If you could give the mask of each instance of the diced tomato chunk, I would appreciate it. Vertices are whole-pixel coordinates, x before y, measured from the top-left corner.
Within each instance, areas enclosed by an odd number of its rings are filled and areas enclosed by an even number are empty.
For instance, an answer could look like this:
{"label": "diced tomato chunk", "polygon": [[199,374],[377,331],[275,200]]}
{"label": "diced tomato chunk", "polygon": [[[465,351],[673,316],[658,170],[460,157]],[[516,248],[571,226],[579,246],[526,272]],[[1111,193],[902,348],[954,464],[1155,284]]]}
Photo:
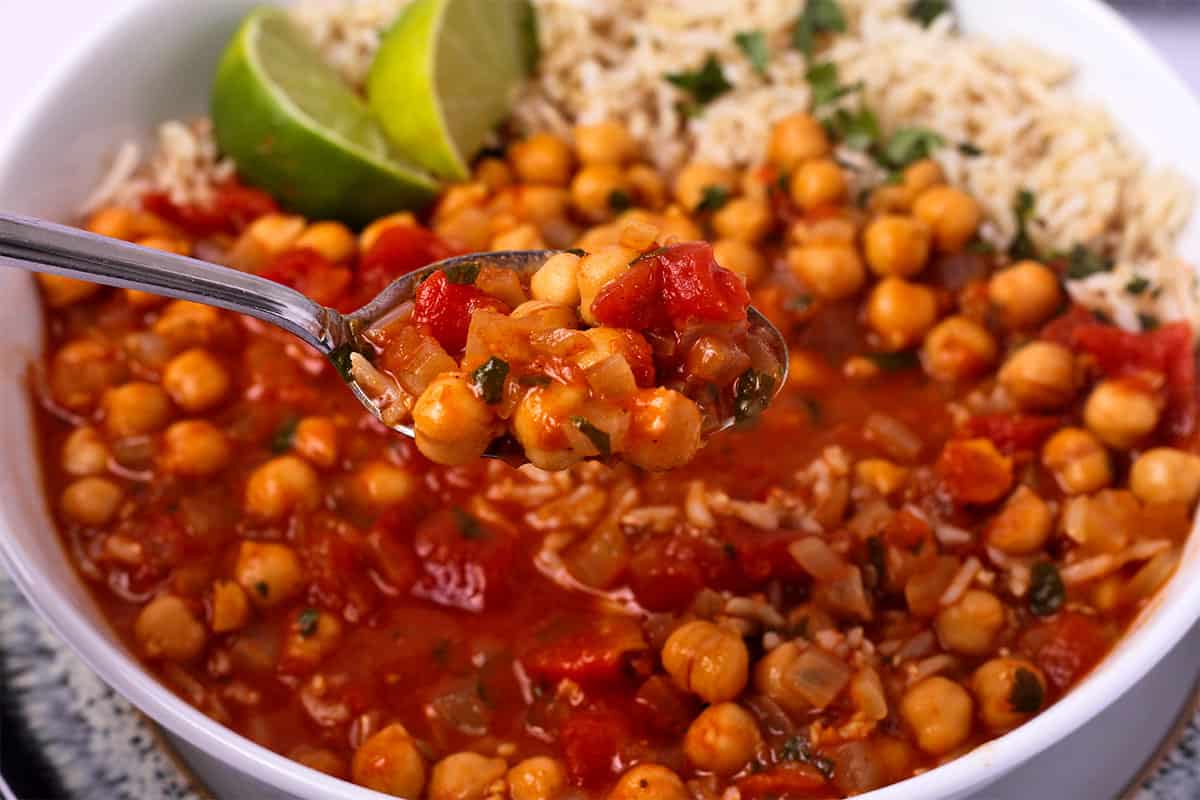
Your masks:
{"label": "diced tomato chunk", "polygon": [[990,440],[1003,454],[1010,455],[1019,452],[1036,451],[1045,439],[1062,425],[1062,420],[1055,416],[996,413],[977,416],[970,418],[960,431],[968,438],[984,438]]}
{"label": "diced tomato chunk", "polygon": [[991,503],[999,499],[1008,491],[1013,479],[1012,460],[1000,452],[989,438],[973,438],[962,440],[952,440],[945,445],[936,465],[936,471],[943,485],[956,502],[967,504]]}
{"label": "diced tomato chunk", "polygon": [[284,252],[271,261],[262,272],[260,276],[293,287],[317,303],[342,310],[348,310],[346,293],[352,278],[351,272],[348,268],[334,264],[314,249],[300,248]]}
{"label": "diced tomato chunk", "polygon": [[682,690],[670,679],[662,675],[654,675],[647,679],[638,690],[634,700],[634,712],[639,721],[660,733],[668,735],[682,735],[700,710],[699,701],[691,694]]}
{"label": "diced tomato chunk", "polygon": [[777,765],[761,772],[750,774],[736,781],[735,785],[741,798],[748,800],[757,800],[769,798],[812,798],[833,796],[827,781],[816,768],[806,764],[789,762]]}
{"label": "diced tomato chunk", "polygon": [[1082,306],[1072,305],[1067,311],[1044,325],[1040,333],[1041,339],[1053,342],[1069,348],[1073,346],[1074,331],[1081,326],[1097,324],[1097,319],[1094,314]]}
{"label": "diced tomato chunk", "polygon": [[360,296],[364,301],[376,295],[395,279],[420,268],[455,255],[456,251],[431,231],[418,225],[396,225],[384,230],[369,249],[361,255],[357,272]]}
{"label": "diced tomato chunk", "polygon": [[1058,692],[1064,692],[1088,673],[1109,650],[1112,642],[1095,619],[1077,612],[1064,611],[1040,627],[1028,631],[1024,640],[1035,662],[1044,673],[1051,687]]}
{"label": "diced tomato chunk", "polygon": [[465,346],[472,314],[479,309],[489,309],[507,314],[510,309],[499,299],[487,294],[473,285],[451,283],[443,271],[436,271],[417,288],[413,317],[414,323],[426,327],[448,353],[459,354]]}
{"label": "diced tomato chunk", "polygon": [[412,588],[413,595],[444,606],[478,612],[507,599],[510,593],[509,579],[516,555],[514,541],[504,532],[491,529],[465,511],[453,509],[438,511],[421,521],[414,534],[413,547],[420,564],[421,573]]}
{"label": "diced tomato chunk", "polygon": [[613,777],[616,770],[621,749],[630,736],[630,723],[625,717],[614,712],[598,711],[587,711],[573,715],[563,724],[560,734],[560,744],[569,775],[577,785],[588,786],[602,785]]}
{"label": "diced tomato chunk", "polygon": [[903,509],[891,517],[882,532],[883,539],[891,546],[910,551],[915,549],[924,542],[929,539],[932,533],[931,526],[923,519],[905,509]]}
{"label": "diced tomato chunk", "polygon": [[553,681],[568,679],[584,684],[621,681],[626,675],[625,667],[630,653],[645,649],[646,645],[639,628],[631,620],[604,618],[594,628],[574,632],[533,650],[521,659],[522,665],[531,676]]}
{"label": "diced tomato chunk", "polygon": [[258,189],[242,185],[236,181],[230,181],[216,187],[211,205],[206,206],[176,205],[164,192],[149,192],[142,196],[143,208],[169,221],[193,236],[206,236],[218,233],[237,234],[258,217],[277,211],[279,207],[269,194]]}
{"label": "diced tomato chunk", "polygon": [[706,243],[694,242],[667,247],[638,259],[627,271],[604,287],[593,302],[592,313],[606,325],[644,330],[667,328],[669,323],[679,330],[690,321],[731,322],[745,319],[750,295],[739,277],[715,263],[711,246]]}
{"label": "diced tomato chunk", "polygon": [[698,591],[705,586],[715,556],[698,542],[690,542],[688,537],[657,537],[648,540],[640,546],[631,560],[629,584],[640,605],[651,611],[665,611],[684,608],[689,605]]}

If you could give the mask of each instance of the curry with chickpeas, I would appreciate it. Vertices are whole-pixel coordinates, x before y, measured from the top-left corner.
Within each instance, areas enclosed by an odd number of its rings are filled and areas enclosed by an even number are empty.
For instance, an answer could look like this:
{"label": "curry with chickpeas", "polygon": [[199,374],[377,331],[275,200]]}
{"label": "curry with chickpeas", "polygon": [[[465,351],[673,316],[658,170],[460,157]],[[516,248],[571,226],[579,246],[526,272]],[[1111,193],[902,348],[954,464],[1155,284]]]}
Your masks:
{"label": "curry with chickpeas", "polygon": [[[396,796],[442,800],[502,797],[718,798],[730,786],[744,799],[845,797],[905,779],[1023,724],[1082,681],[1176,566],[1200,490],[1192,335],[1183,323],[1130,334],[1068,303],[1057,259],[1014,258],[979,248],[980,204],[945,182],[936,162],[919,159],[860,197],[817,120],[799,113],[774,126],[766,164],[743,172],[692,162],[670,180],[642,161],[627,132],[611,122],[577,129],[573,144],[542,133],[477,162],[472,181],[447,188],[427,218],[396,214],[354,234],[340,224],[286,216],[264,194],[229,182],[211,208],[182,207],[149,195],[139,209],[104,209],[87,222],[92,231],[184,252],[203,253],[294,286],[325,304],[351,309],[399,275],[458,252],[547,247],[622,254],[613,273],[585,291],[583,262],[564,258],[532,284],[539,314],[604,318],[604,290],[632,270],[629,241],[703,250],[740,277],[735,286],[789,337],[791,378],[768,410],[710,441],[696,460],[665,472],[585,461],[557,473],[480,459],[468,412],[510,384],[553,394],[572,381],[562,370],[534,371],[514,357],[499,383],[462,377],[487,365],[442,362],[453,377],[434,438],[454,451],[458,424],[468,445],[447,455],[392,435],[349,396],[326,360],[256,321],[189,304],[43,277],[49,349],[35,380],[46,477],[67,552],[114,627],[166,685],[229,728],[308,766]],[[376,343],[401,363],[432,336],[448,354],[447,331],[415,313]],[[675,364],[706,365],[724,345],[701,336],[673,339]],[[598,330],[635,330],[654,297],[638,295]],[[596,349],[624,378],[641,364],[623,337]],[[585,434],[564,458],[552,442],[540,466],[561,468],[597,442]],[[492,305],[501,348],[517,325]]]}

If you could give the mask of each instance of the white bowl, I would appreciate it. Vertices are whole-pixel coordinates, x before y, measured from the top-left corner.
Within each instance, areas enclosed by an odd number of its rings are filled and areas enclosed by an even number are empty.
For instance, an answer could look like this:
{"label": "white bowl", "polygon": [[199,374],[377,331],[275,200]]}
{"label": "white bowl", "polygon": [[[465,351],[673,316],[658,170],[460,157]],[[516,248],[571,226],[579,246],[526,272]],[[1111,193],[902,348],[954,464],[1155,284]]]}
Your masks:
{"label": "white bowl", "polygon": [[[118,17],[107,21],[39,86],[0,144],[0,209],[71,221],[118,143],[128,137],[143,138],[160,121],[204,112],[209,79],[224,41],[254,0],[143,0]],[[0,295],[7,309],[0,318],[0,552],[16,582],[54,628],[102,678],[165,727],[218,762],[246,776],[244,795],[353,800],[382,796],[295,764],[220,726],[168,691],[144,670],[108,628],[61,549],[42,496],[37,450],[26,389],[26,366],[41,350],[42,324],[32,280],[23,272],[0,268]],[[958,5],[965,28],[999,38],[1014,37],[1041,44],[1074,60],[1081,69],[1080,92],[1104,102],[1122,125],[1157,162],[1172,164],[1200,187],[1200,153],[1193,144],[1200,127],[1200,105],[1173,73],[1121,18],[1096,0],[964,0]],[[1031,722],[945,766],[905,782],[863,796],[872,800],[953,800],[980,789],[1081,726],[1137,682],[1200,617],[1200,539],[1192,537],[1178,573],[1111,655],[1067,697]],[[1194,220],[1181,245],[1182,254],[1200,260],[1200,220]]]}

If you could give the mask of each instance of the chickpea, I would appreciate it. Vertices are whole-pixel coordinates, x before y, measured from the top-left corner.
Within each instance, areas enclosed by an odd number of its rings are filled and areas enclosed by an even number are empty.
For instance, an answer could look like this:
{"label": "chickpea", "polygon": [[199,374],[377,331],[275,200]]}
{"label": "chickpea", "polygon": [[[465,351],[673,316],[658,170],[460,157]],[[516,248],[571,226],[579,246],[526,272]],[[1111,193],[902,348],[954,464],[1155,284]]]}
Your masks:
{"label": "chickpea", "polygon": [[1170,447],[1159,447],[1147,451],[1139,456],[1133,464],[1130,473],[1130,488],[1137,497],[1145,503],[1163,504],[1176,503],[1191,507],[1200,495],[1200,456]]}
{"label": "chickpea", "polygon": [[696,403],[678,391],[658,387],[641,390],[634,396],[628,434],[625,444],[625,457],[628,462],[647,470],[665,470],[681,466],[691,461],[701,444],[701,413]]}
{"label": "chickpea", "polygon": [[707,192],[711,190],[721,190],[731,198],[737,186],[737,177],[733,171],[704,162],[693,162],[684,166],[677,175],[674,186],[674,196],[683,209],[693,213],[703,201]]}
{"label": "chickpea", "polygon": [[637,154],[637,144],[622,123],[614,121],[603,121],[598,123],[577,125],[574,130],[574,142],[577,155],[583,164],[622,164],[633,159]]}
{"label": "chickpea", "polygon": [[40,286],[47,305],[53,308],[64,308],[83,301],[95,295],[102,288],[100,285],[62,276],[43,273],[37,273],[35,277]]}
{"label": "chickpea", "polygon": [[1049,268],[1035,261],[1025,260],[994,274],[988,282],[988,298],[1004,325],[1011,329],[1024,329],[1036,326],[1047,320],[1057,311],[1063,300],[1061,288],[1056,274]]}
{"label": "chickpea", "polygon": [[910,470],[885,459],[865,459],[855,463],[855,477],[859,484],[869,487],[878,494],[885,497],[891,496],[905,487],[910,475]]}
{"label": "chickpea", "polygon": [[959,253],[974,236],[982,218],[982,212],[976,200],[961,190],[943,185],[926,189],[918,194],[913,205],[913,215],[927,224],[932,231],[935,244],[940,251],[946,253]]}
{"label": "chickpea", "polygon": [[677,205],[672,204],[665,209],[659,220],[662,239],[664,243],[695,241],[703,238],[703,232],[696,222],[691,219],[686,211]]}
{"label": "chickpea", "polygon": [[357,241],[355,236],[344,224],[334,221],[321,221],[309,225],[293,244],[294,248],[307,248],[315,251],[331,262],[338,264],[350,261],[357,252]]}
{"label": "chickpea", "polygon": [[398,723],[393,723],[367,738],[357,749],[352,760],[351,775],[354,782],[369,789],[404,798],[419,798],[425,783],[425,763],[413,739],[404,727]]}
{"label": "chickpea", "polygon": [[937,321],[937,299],[933,289],[893,277],[887,277],[880,281],[870,293],[865,311],[866,321],[879,337],[886,348],[892,350],[906,349],[917,344]]}
{"label": "chickpea", "polygon": [[291,248],[306,228],[307,222],[303,217],[278,213],[270,213],[259,217],[249,224],[230,249],[228,255],[229,263],[241,269],[249,271],[257,271],[267,264],[270,260]]}
{"label": "chickpea", "polygon": [[514,179],[513,172],[503,159],[494,157],[486,157],[479,160],[474,169],[473,177],[475,182],[484,184],[489,189],[494,192],[503,189],[512,185]]}
{"label": "chickpea", "polygon": [[750,244],[758,243],[770,232],[774,221],[773,214],[768,201],[760,198],[739,197],[730,200],[713,214],[712,219],[713,229],[719,237],[741,240]]}
{"label": "chickpea", "polygon": [[651,221],[627,212],[618,222],[620,231],[618,243],[623,246],[642,252],[651,250],[659,237],[660,232],[657,226]]}
{"label": "chickpea", "polygon": [[83,477],[69,484],[63,492],[61,499],[61,507],[64,514],[73,521],[85,525],[96,527],[104,525],[114,518],[124,498],[124,493],[121,487],[113,481],[103,477]]}
{"label": "chickpea", "polygon": [[570,192],[572,205],[582,216],[594,223],[612,219],[630,200],[630,186],[623,171],[617,165],[607,164],[584,166],[571,181]]}
{"label": "chickpea", "polygon": [[1049,505],[1035,492],[1022,484],[1010,497],[1005,505],[989,523],[986,534],[988,545],[1010,555],[1027,555],[1037,552],[1045,545],[1053,529],[1054,515]]}
{"label": "chickpea", "polygon": [[660,173],[654,168],[645,164],[635,164],[627,169],[626,178],[630,185],[637,205],[653,210],[661,209],[667,200],[667,187]]}
{"label": "chickpea", "polygon": [[900,706],[901,716],[914,732],[919,748],[932,755],[941,756],[962,745],[970,734],[973,712],[973,703],[969,693],[958,684],[942,676],[935,676],[925,679],[906,691]]}
{"label": "chickpea", "polygon": [[1052,472],[1060,489],[1067,494],[1083,494],[1097,491],[1110,485],[1112,481],[1112,471],[1108,454],[1102,443],[1089,431],[1077,428],[1064,428],[1053,435],[1045,444],[1042,451],[1042,464]]}
{"label": "chickpea", "polygon": [[[378,219],[367,225],[359,235],[358,248],[360,252],[365,253],[371,249],[385,231],[398,226],[415,226],[419,223],[411,212],[397,212]],[[450,214],[451,209],[446,207],[452,191],[458,187],[451,187],[443,196],[437,210],[437,217]],[[473,207],[472,203],[476,200],[481,200],[486,194],[486,188],[482,191],[478,190],[479,184],[465,184],[469,187],[475,187],[472,191],[470,203],[463,203],[464,207]]]}
{"label": "chickpea", "polygon": [[1105,380],[1096,386],[1088,397],[1083,412],[1083,419],[1089,429],[1106,444],[1119,450],[1128,450],[1158,426],[1162,404],[1155,394],[1129,381]]}
{"label": "chickpea", "polygon": [[427,795],[429,800],[482,800],[488,793],[489,787],[505,775],[507,767],[503,759],[486,757],[477,753],[464,751],[450,755],[438,762],[432,770]]}
{"label": "chickpea", "polygon": [[162,465],[167,472],[186,477],[207,477],[218,473],[229,464],[232,454],[232,448],[226,434],[210,422],[203,420],[188,420],[172,424],[164,431]]}
{"label": "chickpea", "polygon": [[520,220],[533,223],[541,227],[553,222],[562,220],[567,214],[571,201],[571,195],[566,188],[540,185],[522,185],[515,189],[515,212]]}
{"label": "chickpea", "polygon": [[592,313],[591,307],[597,296],[604,287],[627,270],[631,261],[639,254],[630,248],[614,244],[594,251],[581,258],[576,271],[578,288],[580,296],[580,313],[585,322],[594,325],[597,321]]}
{"label": "chickpea", "polygon": [[211,611],[210,626],[214,633],[224,633],[240,629],[245,625],[249,617],[249,602],[245,592],[239,584],[231,580],[218,580],[213,583],[211,593]]}
{"label": "chickpea", "polygon": [[498,234],[492,238],[489,248],[496,251],[509,250],[534,250],[546,248],[546,243],[537,227],[531,223],[524,223],[517,226],[508,231]]}
{"label": "chickpea", "polygon": [[997,354],[997,345],[993,337],[984,327],[964,316],[954,316],[940,322],[926,337],[922,351],[922,362],[927,373],[938,380],[948,382],[967,380],[978,376],[994,362]]}
{"label": "chickpea", "polygon": [[530,290],[533,298],[572,307],[579,306],[580,294],[578,276],[580,257],[571,253],[559,253],[548,259],[531,277]]}
{"label": "chickpea", "polygon": [[847,192],[847,182],[840,166],[834,160],[827,158],[804,161],[791,175],[789,186],[790,195],[794,203],[805,211],[811,211],[820,207],[836,205],[843,201]]}
{"label": "chickpea", "polygon": [[608,796],[608,800],[690,800],[691,796],[678,776],[668,768],[655,764],[640,764],[627,771],[619,780]]}
{"label": "chickpea", "polygon": [[50,390],[56,402],[67,409],[82,413],[91,411],[109,388],[125,378],[126,369],[117,352],[105,343],[97,340],[81,339],[66,343],[54,354],[49,375]]}
{"label": "chickpea", "polygon": [[979,714],[984,724],[994,732],[1001,733],[1016,727],[1046,706],[1046,681],[1041,671],[1027,660],[1010,657],[991,659],[977,669],[971,680],[971,686],[979,705]]}
{"label": "chickpea", "polygon": [[811,115],[803,112],[798,112],[778,120],[772,127],[768,141],[767,158],[770,163],[786,171],[792,170],[805,160],[824,157],[830,152],[831,148],[827,134],[821,122]]}
{"label": "chickpea", "polygon": [[468,379],[462,373],[445,373],[440,375],[422,392],[413,409],[413,422],[417,447],[429,458],[439,463],[453,465],[469,463],[480,457],[498,432],[493,410],[476,395]]}
{"label": "chickpea", "polygon": [[304,576],[300,561],[294,549],[284,544],[243,541],[240,546],[235,569],[235,578],[257,607],[269,608],[288,602],[299,594],[304,588]]}
{"label": "chickpea", "polygon": [[550,133],[537,133],[510,146],[508,155],[510,163],[520,179],[526,183],[565,186],[570,178],[572,166],[572,154],[567,143]]}
{"label": "chickpea", "polygon": [[713,243],[714,257],[717,263],[742,277],[746,283],[752,285],[763,277],[767,269],[766,260],[753,245],[739,239],[723,238]]}
{"label": "chickpea", "polygon": [[336,616],[327,612],[308,608],[299,612],[287,632],[284,642],[281,657],[281,665],[284,670],[292,674],[312,671],[329,655],[336,650],[342,639],[342,624]]}
{"label": "chickpea", "polygon": [[932,233],[928,224],[917,218],[895,214],[883,214],[869,223],[864,232],[864,249],[867,263],[874,272],[881,276],[911,277],[922,271],[928,259]]}
{"label": "chickpea", "polygon": [[945,177],[940,165],[934,159],[926,158],[912,163],[903,170],[901,184],[902,188],[909,194],[910,198],[914,200],[925,191],[945,182]]}
{"label": "chickpea", "polygon": [[507,773],[507,781],[511,800],[556,800],[566,787],[567,777],[564,769],[560,763],[551,757],[539,756],[526,759],[513,766]]}
{"label": "chickpea", "polygon": [[207,635],[204,627],[182,598],[171,595],[160,595],[143,607],[135,621],[134,633],[146,655],[152,658],[162,658],[175,662],[187,662],[196,658],[204,651]]}
{"label": "chickpea", "polygon": [[67,473],[77,477],[99,475],[106,471],[110,455],[109,448],[98,432],[90,426],[84,426],[74,430],[64,442],[61,459],[63,468]]}
{"label": "chickpea", "polygon": [[188,412],[197,413],[211,409],[224,399],[231,385],[231,379],[224,365],[205,350],[195,347],[175,357],[165,367],[162,378],[162,384],[175,403]]}
{"label": "chickpea", "polygon": [[723,702],[708,707],[690,725],[683,743],[684,752],[695,767],[722,776],[729,776],[741,770],[753,759],[762,740],[755,718],[737,703]]}
{"label": "chickpea", "polygon": [[130,240],[136,235],[135,213],[131,209],[119,206],[110,206],[97,211],[90,216],[85,226],[86,230],[93,233],[115,239]]}
{"label": "chickpea", "polygon": [[105,418],[105,426],[111,436],[119,438],[153,433],[165,425],[171,414],[171,403],[166,393],[159,386],[144,382],[130,382],[109,390],[104,395],[102,401]]}
{"label": "chickpea", "polygon": [[513,417],[513,433],[520,443],[529,461],[542,469],[553,470],[563,469],[581,459],[584,454],[575,450],[560,428],[568,424],[571,417],[579,415],[587,398],[587,389],[577,385],[555,384],[543,387],[536,387],[527,392],[519,403]]}
{"label": "chickpea", "polygon": [[212,339],[220,319],[220,312],[215,308],[185,301],[173,301],[166,306],[153,327],[154,332],[166,339],[174,346],[181,347],[207,343]]}
{"label": "chickpea", "polygon": [[1032,410],[1052,410],[1064,407],[1074,399],[1078,386],[1078,381],[1075,360],[1071,352],[1061,345],[1044,341],[1033,341],[1012,354],[1001,368],[997,376],[998,382],[1021,408]]}
{"label": "chickpea", "polygon": [[250,474],[245,491],[244,506],[247,513],[264,520],[280,520],[295,510],[307,511],[317,507],[321,499],[321,485],[317,474],[307,462],[293,455],[284,455],[261,464]]}
{"label": "chickpea", "polygon": [[823,299],[833,301],[849,298],[862,288],[866,279],[865,269],[857,251],[851,244],[831,242],[827,243],[815,243],[786,249],[787,262],[791,271],[815,293]]}
{"label": "chickpea", "polygon": [[358,490],[366,505],[375,509],[382,509],[411,501],[419,489],[419,482],[409,470],[382,460],[372,460],[359,467],[355,479]]}
{"label": "chickpea", "polygon": [[468,208],[439,219],[434,224],[434,231],[442,239],[460,250],[470,252],[486,250],[491,238],[490,218],[485,210],[476,208]]}
{"label": "chickpea", "polygon": [[983,590],[970,589],[958,601],[940,611],[935,619],[935,627],[939,640],[946,649],[967,655],[985,655],[991,650],[996,639],[1006,622],[1005,607],[994,594]]}
{"label": "chickpea", "polygon": [[702,620],[685,623],[667,638],[661,653],[663,667],[679,687],[695,694],[708,703],[718,703],[731,700],[741,693],[747,682],[749,665],[749,654],[745,644],[739,634]]}

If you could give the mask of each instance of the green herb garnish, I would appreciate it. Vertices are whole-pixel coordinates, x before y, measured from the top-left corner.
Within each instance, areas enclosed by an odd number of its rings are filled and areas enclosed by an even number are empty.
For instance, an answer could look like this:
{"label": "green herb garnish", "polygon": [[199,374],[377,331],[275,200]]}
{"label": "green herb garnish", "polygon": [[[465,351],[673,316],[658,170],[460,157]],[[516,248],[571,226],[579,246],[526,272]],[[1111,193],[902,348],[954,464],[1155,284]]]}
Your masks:
{"label": "green herb garnish", "polygon": [[805,292],[792,296],[785,300],[784,305],[785,310],[795,313],[800,313],[805,311],[811,307],[814,301],[813,297]]}
{"label": "green herb garnish", "polygon": [[948,0],[915,0],[908,5],[907,13],[910,18],[919,22],[923,27],[927,27],[937,18],[951,9]]}
{"label": "green herb garnish", "polygon": [[469,285],[474,284],[481,270],[481,266],[479,262],[472,261],[454,265],[442,270],[446,277],[447,281],[453,284],[464,285]]}
{"label": "green herb garnish", "polygon": [[736,560],[738,556],[738,551],[735,545],[728,542],[722,543],[722,549],[725,556],[728,560]]}
{"label": "green herb garnish", "polygon": [[697,70],[674,73],[668,73],[663,77],[671,84],[690,94],[695,102],[701,105],[707,104],[732,88],[731,84],[726,80],[716,56],[710,53],[701,67]]}
{"label": "green herb garnish", "polygon": [[1033,565],[1031,572],[1031,584],[1029,594],[1029,601],[1030,609],[1036,616],[1050,616],[1059,610],[1065,602],[1065,587],[1057,568],[1052,562],[1042,561]]}
{"label": "green herb garnish", "polygon": [[792,42],[793,47],[810,57],[815,47],[817,36],[824,33],[843,32],[847,29],[845,18],[836,0],[808,0],[793,30]]}
{"label": "green herb garnish", "polygon": [[978,255],[994,255],[996,252],[996,247],[991,243],[981,238],[976,237],[967,243],[966,250],[971,253]]}
{"label": "green herb garnish", "polygon": [[760,30],[741,32],[734,35],[734,42],[745,55],[756,72],[761,76],[766,77],[769,57],[769,51],[765,34]]}
{"label": "green herb garnish", "polygon": [[945,143],[943,137],[928,129],[915,127],[897,129],[889,139],[882,152],[882,161],[893,170],[900,170],[915,162],[928,157]]}
{"label": "green herb garnish", "polygon": [[257,581],[254,585],[255,590],[260,596],[265,598],[269,596],[269,584],[264,581]]}
{"label": "green herb garnish", "polygon": [[1009,704],[1013,711],[1020,713],[1030,714],[1038,712],[1042,708],[1044,701],[1044,688],[1036,675],[1030,670],[1019,666],[1014,673],[1014,683],[1009,698]]}
{"label": "green herb garnish", "polygon": [[283,453],[291,449],[295,433],[299,423],[299,418],[295,416],[287,416],[280,424],[272,435],[270,442],[270,448],[273,453],[278,454]]}
{"label": "green herb garnish", "polygon": [[840,85],[837,66],[831,62],[823,62],[811,65],[807,70],[805,76],[810,86],[812,94],[812,106],[816,108],[831,103],[844,96],[862,88],[862,83],[846,86]]}
{"label": "green herb garnish", "polygon": [[586,256],[586,251],[580,248],[571,248],[564,250],[564,252],[581,257]]}
{"label": "green herb garnish", "polygon": [[319,617],[319,613],[316,609],[306,608],[299,613],[297,620],[297,624],[298,630],[302,638],[309,638],[316,632],[318,625]]}
{"label": "green herb garnish", "polygon": [[773,397],[776,384],[775,376],[749,368],[737,379],[735,391],[734,413],[736,422],[740,424],[755,418],[765,410]]}
{"label": "green herb garnish", "polygon": [[600,455],[606,457],[611,454],[611,443],[609,434],[597,427],[583,416],[572,416],[569,421],[592,442]]}
{"label": "green herb garnish", "polygon": [[627,210],[632,207],[633,202],[628,192],[621,189],[616,189],[609,194],[608,201],[609,208],[613,211],[619,213]]}
{"label": "green herb garnish", "polygon": [[985,153],[982,149],[970,142],[960,142],[957,149],[964,155],[968,157],[977,157],[982,155]]}
{"label": "green herb garnish", "polygon": [[481,398],[488,404],[496,404],[502,399],[503,395],[504,384],[510,370],[508,363],[503,360],[493,356],[482,365],[472,372],[472,379]]}
{"label": "green herb garnish", "polygon": [[721,209],[728,202],[729,194],[727,187],[716,185],[704,186],[702,198],[695,208],[696,212],[714,212]]}
{"label": "green herb garnish", "polygon": [[1124,288],[1126,292],[1132,295],[1140,295],[1146,291],[1151,285],[1149,280],[1141,276],[1137,276],[1129,281]]}
{"label": "green herb garnish", "polygon": [[1020,189],[1015,199],[1013,208],[1017,226],[1017,231],[1009,248],[1009,255],[1015,259],[1038,258],[1037,252],[1028,230],[1028,224],[1033,217],[1036,203],[1036,195],[1027,189]]}
{"label": "green herb garnish", "polygon": [[869,150],[879,141],[881,133],[877,119],[869,109],[860,108],[857,112],[842,108],[837,110],[825,120],[825,126],[832,137],[850,147],[860,150]]}
{"label": "green herb garnish", "polygon": [[828,780],[832,778],[834,771],[834,762],[830,759],[812,751],[808,741],[799,736],[793,736],[785,742],[780,751],[779,756],[780,760],[799,762],[808,764],[815,768],[824,777]]}
{"label": "green herb garnish", "polygon": [[919,358],[916,352],[911,350],[869,353],[865,356],[883,372],[896,372],[916,368],[920,366]]}
{"label": "green herb garnish", "polygon": [[459,508],[454,508],[452,512],[455,522],[463,539],[470,540],[479,540],[487,537],[487,531],[474,516]]}
{"label": "green herb garnish", "polygon": [[1111,271],[1115,265],[1113,261],[1093,251],[1081,244],[1076,244],[1067,255],[1067,264],[1066,275],[1068,279],[1075,280],[1084,279],[1092,275]]}

